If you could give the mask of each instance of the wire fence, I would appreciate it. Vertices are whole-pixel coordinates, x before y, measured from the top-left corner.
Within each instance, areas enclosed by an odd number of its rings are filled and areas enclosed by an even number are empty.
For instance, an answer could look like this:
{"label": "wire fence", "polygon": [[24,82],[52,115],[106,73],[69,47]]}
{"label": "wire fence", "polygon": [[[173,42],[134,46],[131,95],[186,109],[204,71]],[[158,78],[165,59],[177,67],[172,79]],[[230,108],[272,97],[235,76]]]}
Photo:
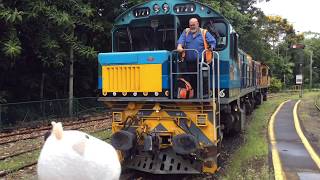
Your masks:
{"label": "wire fence", "polygon": [[0,131],[12,130],[20,128],[35,128],[40,126],[49,124],[52,121],[58,121],[63,122],[70,121],[74,121],[86,118],[92,116],[97,116],[108,113],[108,109],[104,106],[103,102],[99,102],[96,97],[86,97],[84,98],[73,98],[72,103],[73,107],[70,115],[69,110],[69,99],[62,99],[48,100],[16,103],[0,104]]}

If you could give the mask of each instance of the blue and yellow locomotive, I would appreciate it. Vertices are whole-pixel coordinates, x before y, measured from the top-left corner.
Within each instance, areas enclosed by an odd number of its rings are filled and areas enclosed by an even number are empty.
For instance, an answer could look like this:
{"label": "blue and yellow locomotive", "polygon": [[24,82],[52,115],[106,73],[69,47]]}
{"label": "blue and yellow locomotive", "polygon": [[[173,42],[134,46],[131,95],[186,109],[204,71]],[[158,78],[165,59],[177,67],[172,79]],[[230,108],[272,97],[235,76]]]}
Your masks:
{"label": "blue and yellow locomotive", "polygon": [[[118,151],[124,167],[157,174],[186,174],[215,173],[219,167],[220,145],[223,137],[222,132],[239,131],[244,128],[245,114],[249,114],[255,106],[260,103],[266,96],[268,84],[268,67],[251,59],[246,53],[238,49],[238,36],[227,19],[208,6],[195,1],[179,0],[152,0],[133,7],[127,10],[116,19],[112,33],[112,53],[99,53],[99,75],[98,80],[101,93],[99,100],[104,101],[106,105],[112,112],[112,144]],[[204,60],[204,52],[198,52],[198,66],[194,72],[181,72],[179,67],[181,63],[181,55],[175,50],[178,37],[188,25],[188,20],[193,17],[197,18],[202,28],[207,29],[218,41],[211,64]],[[196,87],[191,87],[188,83],[181,80],[185,76],[192,76],[196,81]],[[181,96],[180,91],[190,95],[192,89],[195,96]],[[197,51],[190,48],[188,51]]]}

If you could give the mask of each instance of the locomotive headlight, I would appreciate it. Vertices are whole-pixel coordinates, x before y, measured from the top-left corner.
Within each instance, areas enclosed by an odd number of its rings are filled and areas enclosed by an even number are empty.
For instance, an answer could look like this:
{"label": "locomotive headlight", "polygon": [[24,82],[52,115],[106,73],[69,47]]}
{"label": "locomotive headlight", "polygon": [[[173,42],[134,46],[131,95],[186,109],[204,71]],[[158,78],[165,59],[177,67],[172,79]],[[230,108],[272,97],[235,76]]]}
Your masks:
{"label": "locomotive headlight", "polygon": [[118,123],[122,122],[122,112],[113,112],[113,114],[112,118],[114,123]]}
{"label": "locomotive headlight", "polygon": [[170,10],[168,9],[170,9],[168,4],[166,3],[165,2],[162,6],[163,11],[166,13]]}
{"label": "locomotive headlight", "polygon": [[208,117],[207,114],[197,114],[196,120],[197,124],[197,126],[207,126]]}
{"label": "locomotive headlight", "polygon": [[169,91],[167,89],[165,92],[165,96],[169,96]]}
{"label": "locomotive headlight", "polygon": [[154,4],[153,9],[155,13],[161,12],[160,11],[160,6],[158,4]]}

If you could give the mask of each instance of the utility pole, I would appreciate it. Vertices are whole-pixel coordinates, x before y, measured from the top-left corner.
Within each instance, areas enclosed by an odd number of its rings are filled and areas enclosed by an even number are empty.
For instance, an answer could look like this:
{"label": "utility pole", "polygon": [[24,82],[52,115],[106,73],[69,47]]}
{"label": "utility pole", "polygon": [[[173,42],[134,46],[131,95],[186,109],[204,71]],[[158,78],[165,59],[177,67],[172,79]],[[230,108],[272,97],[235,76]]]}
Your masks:
{"label": "utility pole", "polygon": [[[70,45],[70,51],[69,58],[70,56],[69,73],[69,116],[72,117],[73,117],[73,91],[74,75],[74,51],[72,45]],[[74,30],[73,28],[71,34],[73,38],[74,35]]]}
{"label": "utility pole", "polygon": [[296,75],[296,84],[299,85],[300,85],[300,92],[299,97],[302,98],[303,88],[303,79],[302,68],[302,64],[304,59],[303,54],[303,50],[305,47],[305,45],[303,44],[294,44],[290,47],[293,49],[296,49],[300,51],[297,51],[298,59],[299,66],[298,67],[298,73]]}
{"label": "utility pole", "polygon": [[313,57],[313,52],[311,49],[310,54],[311,52],[310,57],[310,77],[309,88],[312,89],[312,72],[313,68],[312,67],[313,62],[312,55]]}
{"label": "utility pole", "polygon": [[284,72],[283,77],[283,84],[284,82],[283,86],[284,84],[284,89],[286,89],[286,76]]}
{"label": "utility pole", "polygon": [[299,97],[302,98],[303,90],[303,81],[302,68],[302,64],[298,64],[300,65],[299,68],[300,73],[301,77],[300,91]]}

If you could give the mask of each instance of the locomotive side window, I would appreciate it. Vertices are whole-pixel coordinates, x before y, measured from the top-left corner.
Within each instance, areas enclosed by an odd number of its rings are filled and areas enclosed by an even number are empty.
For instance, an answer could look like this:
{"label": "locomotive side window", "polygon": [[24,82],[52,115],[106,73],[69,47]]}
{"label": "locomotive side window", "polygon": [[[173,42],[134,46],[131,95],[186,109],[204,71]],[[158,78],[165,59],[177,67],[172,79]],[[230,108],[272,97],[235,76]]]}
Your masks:
{"label": "locomotive side window", "polygon": [[235,33],[231,33],[230,38],[230,57],[234,60],[238,59],[237,58],[238,50],[238,35]]}
{"label": "locomotive side window", "polygon": [[262,70],[262,76],[266,76],[267,75],[267,71],[264,67]]}
{"label": "locomotive side window", "polygon": [[227,43],[227,25],[223,22],[214,22],[211,20],[207,22],[206,22],[203,27],[204,28],[206,29],[216,38],[217,42],[216,50],[222,50],[226,47]]}

